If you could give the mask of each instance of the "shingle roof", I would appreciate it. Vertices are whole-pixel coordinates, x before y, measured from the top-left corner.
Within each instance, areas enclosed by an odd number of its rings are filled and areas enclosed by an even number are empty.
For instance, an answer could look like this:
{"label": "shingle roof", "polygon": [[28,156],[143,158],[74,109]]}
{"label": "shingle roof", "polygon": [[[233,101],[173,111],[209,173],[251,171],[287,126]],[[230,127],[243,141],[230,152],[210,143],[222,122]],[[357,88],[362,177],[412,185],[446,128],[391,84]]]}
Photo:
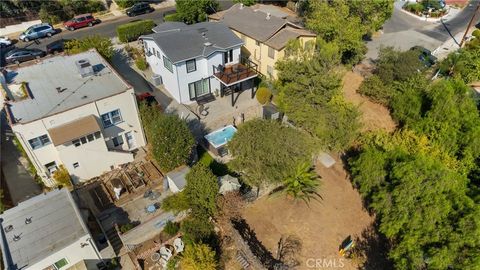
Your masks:
{"label": "shingle roof", "polygon": [[216,51],[223,51],[233,47],[243,45],[243,41],[236,36],[227,26],[221,23],[209,22],[203,22],[191,25],[186,25],[182,23],[166,23],[153,29],[156,33],[140,37],[140,39],[153,40],[173,63],[181,62],[190,59],[200,57],[207,57]]}
{"label": "shingle roof", "polygon": [[274,16],[270,16],[267,19],[267,14],[261,11],[258,11],[248,7],[244,7],[242,8],[240,4],[235,4],[223,14],[220,21],[226,24],[231,28],[256,40],[263,42],[267,40],[283,27],[287,24],[287,20]]}
{"label": "shingle roof", "polygon": [[56,127],[49,129],[48,132],[52,141],[55,146],[60,145],[73,140],[81,137],[101,130],[101,129],[95,116],[93,115],[89,115]]}
{"label": "shingle roof", "polygon": [[[2,225],[6,238],[6,243],[2,243],[2,252],[8,250],[14,263],[19,268],[26,266],[28,267],[59,251],[73,243],[89,233],[76,207],[71,195],[67,189],[62,189],[39,195],[21,203],[15,207],[7,210],[0,216],[3,220]],[[14,235],[21,236],[17,242],[13,240]],[[27,218],[31,218],[31,223],[26,225],[25,221]],[[10,224],[13,228],[11,231],[5,230]]]}
{"label": "shingle roof", "polygon": [[[93,50],[73,55],[63,55],[46,58],[39,63],[26,66],[15,69],[9,71],[7,75],[9,83],[16,83],[27,82],[33,97],[19,101],[14,102],[10,102],[9,110],[13,114],[14,122],[25,123],[39,119],[105,98],[114,95],[121,93],[131,88],[101,56]],[[97,71],[95,76],[81,77],[75,62],[86,58]],[[60,87],[60,91],[56,89]]]}
{"label": "shingle roof", "polygon": [[313,37],[317,36],[315,34],[308,31],[309,30],[290,28],[292,27],[287,27],[281,30],[268,40],[264,43],[267,45],[277,50],[280,50],[286,46],[289,40],[295,39],[301,36],[309,36]]}

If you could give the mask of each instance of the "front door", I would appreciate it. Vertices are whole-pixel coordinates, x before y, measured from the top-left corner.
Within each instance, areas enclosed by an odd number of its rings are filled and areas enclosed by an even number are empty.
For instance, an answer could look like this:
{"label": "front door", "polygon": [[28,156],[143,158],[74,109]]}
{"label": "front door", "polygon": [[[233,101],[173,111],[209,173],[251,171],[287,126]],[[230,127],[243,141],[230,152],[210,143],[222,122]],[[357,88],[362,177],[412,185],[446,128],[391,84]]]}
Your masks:
{"label": "front door", "polygon": [[128,149],[131,149],[136,147],[136,143],[133,135],[131,131],[126,133],[125,132],[125,136],[127,143]]}

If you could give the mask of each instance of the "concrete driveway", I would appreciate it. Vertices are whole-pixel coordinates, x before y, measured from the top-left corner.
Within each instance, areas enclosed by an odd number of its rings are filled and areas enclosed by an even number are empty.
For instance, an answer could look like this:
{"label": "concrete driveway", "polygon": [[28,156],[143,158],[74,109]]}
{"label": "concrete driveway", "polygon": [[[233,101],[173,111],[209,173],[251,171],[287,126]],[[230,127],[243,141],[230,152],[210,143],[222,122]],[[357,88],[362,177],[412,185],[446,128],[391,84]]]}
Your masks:
{"label": "concrete driveway", "polygon": [[442,21],[434,22],[428,22],[410,15],[401,10],[406,1],[396,1],[394,4],[394,11],[392,17],[384,24],[383,33],[367,42],[368,51],[366,55],[366,59],[377,59],[380,46],[391,46],[401,50],[407,50],[416,45],[422,46],[433,51],[449,40],[465,30],[468,23],[471,17],[475,11],[476,1],[472,1],[463,10],[451,10],[449,15],[445,16]]}

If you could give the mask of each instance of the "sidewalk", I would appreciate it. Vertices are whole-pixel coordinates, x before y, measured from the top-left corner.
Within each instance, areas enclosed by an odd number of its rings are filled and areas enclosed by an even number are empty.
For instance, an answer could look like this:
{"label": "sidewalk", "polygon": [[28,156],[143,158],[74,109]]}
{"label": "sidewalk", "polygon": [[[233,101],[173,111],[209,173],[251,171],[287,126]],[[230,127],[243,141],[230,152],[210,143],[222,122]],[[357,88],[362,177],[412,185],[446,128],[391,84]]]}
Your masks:
{"label": "sidewalk", "polygon": [[[461,48],[459,46],[461,41],[464,34],[464,31],[462,31],[456,35],[452,38],[448,40],[441,45],[433,51],[432,50],[432,55],[434,55],[438,60],[442,60],[446,58],[449,54]],[[477,28],[471,27],[470,31],[467,34],[467,38],[471,36],[473,31]]]}

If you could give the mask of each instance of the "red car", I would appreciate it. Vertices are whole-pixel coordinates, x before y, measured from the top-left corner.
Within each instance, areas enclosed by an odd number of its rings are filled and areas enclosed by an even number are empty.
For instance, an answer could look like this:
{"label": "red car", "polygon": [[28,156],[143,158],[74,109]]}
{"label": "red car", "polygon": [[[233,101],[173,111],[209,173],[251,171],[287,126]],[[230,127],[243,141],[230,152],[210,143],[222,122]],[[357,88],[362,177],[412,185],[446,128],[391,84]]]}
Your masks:
{"label": "red car", "polygon": [[74,18],[64,23],[65,28],[71,31],[73,31],[76,29],[88,26],[90,27],[99,22],[97,18],[96,20],[92,15],[93,14],[83,14],[81,15],[75,16]]}

